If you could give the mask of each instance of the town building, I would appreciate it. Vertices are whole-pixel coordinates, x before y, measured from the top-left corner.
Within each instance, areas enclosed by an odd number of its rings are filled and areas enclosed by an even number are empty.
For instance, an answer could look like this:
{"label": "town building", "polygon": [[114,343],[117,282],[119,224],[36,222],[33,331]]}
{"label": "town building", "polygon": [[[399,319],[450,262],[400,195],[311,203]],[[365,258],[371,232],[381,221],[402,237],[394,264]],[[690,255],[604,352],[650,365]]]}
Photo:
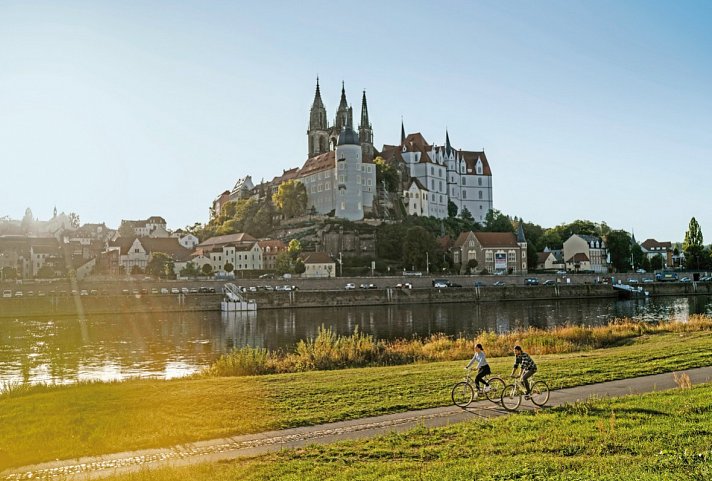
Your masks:
{"label": "town building", "polygon": [[177,238],[171,237],[163,237],[159,238],[149,237],[120,237],[113,241],[109,242],[108,250],[118,250],[118,256],[108,256],[108,258],[115,259],[118,263],[118,267],[125,273],[130,274],[138,271],[144,272],[153,255],[160,252],[169,256],[173,260],[176,270],[177,266],[188,261],[191,255],[191,251],[182,246]]}
{"label": "town building", "polygon": [[469,268],[477,272],[523,274],[527,274],[527,242],[520,224],[517,234],[510,232],[462,232],[452,247],[453,261],[456,265],[460,265],[460,273],[467,273],[468,265],[476,262],[476,266]]}
{"label": "town building", "polygon": [[662,267],[667,268],[672,268],[674,264],[673,256],[674,252],[671,242],[660,242],[654,239],[648,239],[640,244],[643,254],[650,260],[660,255],[662,259]]}
{"label": "town building", "polygon": [[260,239],[258,244],[262,252],[263,270],[275,270],[276,266],[277,256],[281,253],[287,251],[287,245],[280,240],[266,239]]}
{"label": "town building", "polygon": [[563,249],[566,266],[566,270],[573,272],[585,272],[606,273],[609,271],[608,254],[607,249],[603,240],[596,236],[574,234],[563,243]]}
{"label": "town building", "polygon": [[[136,237],[155,237],[153,238],[169,237],[170,235],[167,229],[167,223],[161,216],[152,216],[145,220],[121,220],[121,226],[119,229],[120,233],[125,232],[128,228],[132,229],[133,233]],[[124,237],[132,237],[130,236],[124,234]]]}
{"label": "town building", "polygon": [[302,275],[302,277],[309,278],[328,278],[336,276],[336,262],[327,254],[323,252],[304,252],[299,255],[305,266],[305,271]]}

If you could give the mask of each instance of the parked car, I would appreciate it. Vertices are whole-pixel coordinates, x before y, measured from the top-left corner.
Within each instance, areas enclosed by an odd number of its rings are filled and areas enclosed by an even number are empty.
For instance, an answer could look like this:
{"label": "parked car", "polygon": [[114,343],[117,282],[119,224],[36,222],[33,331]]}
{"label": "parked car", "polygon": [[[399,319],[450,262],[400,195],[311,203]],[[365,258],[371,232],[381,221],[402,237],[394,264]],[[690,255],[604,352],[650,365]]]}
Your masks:
{"label": "parked car", "polygon": [[207,287],[201,286],[198,290],[199,293],[208,293],[210,292],[208,288]]}
{"label": "parked car", "polygon": [[395,287],[398,288],[412,289],[412,284],[408,282],[404,282],[406,283],[397,283]]}
{"label": "parked car", "polygon": [[174,288],[171,288],[171,294],[180,294],[181,291],[176,287],[172,287]]}
{"label": "parked car", "polygon": [[686,283],[692,282],[690,281],[692,280],[688,277],[684,277],[680,279],[679,282]]}
{"label": "parked car", "polygon": [[628,281],[629,284],[638,284],[638,280],[634,278],[629,278]]}
{"label": "parked car", "polygon": [[567,271],[565,270],[560,270],[556,271],[556,274],[559,275],[566,275],[567,273]]}
{"label": "parked car", "polygon": [[170,293],[169,289],[164,287],[165,288],[161,288],[160,291],[161,294],[168,294]]}
{"label": "parked car", "polygon": [[652,278],[643,278],[642,281],[644,283],[652,283],[654,282]]}
{"label": "parked car", "polygon": [[23,297],[23,292],[21,291],[16,291],[14,295],[14,297]]}
{"label": "parked car", "polygon": [[702,276],[699,281],[702,282],[712,282],[712,276]]}
{"label": "parked car", "polygon": [[274,274],[270,273],[266,273],[259,276],[260,279],[272,279],[274,278]]}
{"label": "parked car", "polygon": [[640,268],[636,270],[636,273],[643,274],[647,273],[646,272],[646,271],[647,270]]}
{"label": "parked car", "polygon": [[344,288],[347,290],[355,289],[356,287],[357,286],[353,283],[347,283]]}
{"label": "parked car", "polygon": [[505,282],[503,281],[497,281],[493,283],[493,286],[505,286]]}
{"label": "parked car", "polygon": [[368,284],[368,289],[377,289],[377,286],[375,284],[371,283]]}
{"label": "parked car", "polygon": [[434,282],[433,285],[434,288],[447,288],[448,286],[448,284],[447,283],[443,281],[444,282]]}
{"label": "parked car", "polygon": [[367,283],[363,283],[359,285],[359,288],[362,289],[368,289],[368,285]]}
{"label": "parked car", "polygon": [[549,279],[543,282],[544,287],[545,286],[549,286],[554,285],[557,283],[553,280]]}
{"label": "parked car", "polygon": [[185,294],[189,294],[190,292],[190,291],[187,287],[183,287],[180,289],[181,293]]}
{"label": "parked car", "polygon": [[528,285],[539,285],[539,282],[537,278],[533,277],[529,278],[526,278],[525,280],[525,284]]}
{"label": "parked car", "polygon": [[89,294],[90,293],[86,290],[82,289],[80,292],[80,296],[88,296]]}
{"label": "parked car", "polygon": [[11,298],[12,296],[12,292],[13,291],[5,289],[7,290],[3,290],[2,297],[5,298]]}

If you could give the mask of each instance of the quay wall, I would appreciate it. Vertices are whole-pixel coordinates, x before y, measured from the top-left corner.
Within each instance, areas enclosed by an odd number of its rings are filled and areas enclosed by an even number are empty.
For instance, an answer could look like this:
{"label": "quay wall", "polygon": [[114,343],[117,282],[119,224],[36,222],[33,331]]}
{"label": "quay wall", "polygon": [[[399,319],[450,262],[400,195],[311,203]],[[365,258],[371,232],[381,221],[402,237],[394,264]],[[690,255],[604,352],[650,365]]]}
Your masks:
{"label": "quay wall", "polygon": [[[245,296],[256,301],[259,310],[293,308],[444,303],[481,302],[499,302],[558,299],[614,298],[618,295],[611,286],[598,284],[562,284],[551,286],[532,286],[516,285],[452,288],[439,289],[428,287],[405,289],[391,287],[372,289],[332,289],[301,288],[295,291],[269,291],[247,292]],[[82,316],[94,314],[201,311],[216,311],[220,309],[221,294],[122,294],[120,289],[107,289],[95,295],[84,296],[61,294],[59,289],[53,294],[40,297],[0,298],[0,318],[58,316]],[[655,283],[644,285],[644,289],[650,292],[651,296],[673,296],[712,295],[712,283]]]}

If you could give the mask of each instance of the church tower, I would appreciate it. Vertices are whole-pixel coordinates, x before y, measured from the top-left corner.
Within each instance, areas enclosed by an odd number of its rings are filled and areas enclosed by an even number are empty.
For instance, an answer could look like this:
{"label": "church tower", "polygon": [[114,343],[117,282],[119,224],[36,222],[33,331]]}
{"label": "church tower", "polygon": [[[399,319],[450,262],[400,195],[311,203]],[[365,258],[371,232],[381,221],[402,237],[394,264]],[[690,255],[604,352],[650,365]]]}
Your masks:
{"label": "church tower", "polygon": [[359,127],[359,140],[362,146],[363,158],[364,160],[368,159],[369,160],[374,158],[373,133],[372,126],[369,120],[367,105],[366,94],[364,89],[362,100],[361,121]]}
{"label": "church tower", "polygon": [[[335,121],[335,125],[336,135],[338,136],[343,128],[347,125],[352,118],[350,118],[351,114],[351,110],[348,106],[345,93],[345,87],[342,81],[342,89],[340,103],[336,115]],[[353,125],[352,121],[350,125]]]}
{"label": "church tower", "polygon": [[325,107],[321,98],[319,81],[317,76],[316,90],[314,100],[310,112],[310,117],[309,128],[307,132],[308,138],[308,157],[310,158],[325,152],[329,151],[329,137],[327,116]]}

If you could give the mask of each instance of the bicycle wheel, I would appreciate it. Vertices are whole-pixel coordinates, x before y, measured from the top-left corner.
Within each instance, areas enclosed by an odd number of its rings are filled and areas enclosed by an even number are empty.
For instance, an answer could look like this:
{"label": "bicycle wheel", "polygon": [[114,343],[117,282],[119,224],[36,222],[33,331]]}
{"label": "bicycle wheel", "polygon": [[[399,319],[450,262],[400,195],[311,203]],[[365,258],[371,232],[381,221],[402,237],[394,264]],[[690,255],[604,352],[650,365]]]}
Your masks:
{"label": "bicycle wheel", "polygon": [[535,405],[540,407],[546,404],[549,398],[549,389],[547,384],[543,381],[537,381],[532,384],[531,389],[531,400]]}
{"label": "bicycle wheel", "polygon": [[494,403],[501,403],[502,393],[505,387],[505,383],[503,379],[497,377],[493,377],[488,379],[489,387],[489,391],[485,390],[485,394],[488,400]]}
{"label": "bicycle wheel", "polygon": [[511,411],[516,411],[520,405],[522,400],[521,394],[519,390],[516,385],[512,384],[504,387],[501,397],[501,401],[502,405],[506,410]]}
{"label": "bicycle wheel", "polygon": [[474,391],[471,385],[465,381],[461,381],[455,385],[452,389],[451,395],[453,403],[458,406],[463,408],[467,407],[472,401],[474,396]]}

